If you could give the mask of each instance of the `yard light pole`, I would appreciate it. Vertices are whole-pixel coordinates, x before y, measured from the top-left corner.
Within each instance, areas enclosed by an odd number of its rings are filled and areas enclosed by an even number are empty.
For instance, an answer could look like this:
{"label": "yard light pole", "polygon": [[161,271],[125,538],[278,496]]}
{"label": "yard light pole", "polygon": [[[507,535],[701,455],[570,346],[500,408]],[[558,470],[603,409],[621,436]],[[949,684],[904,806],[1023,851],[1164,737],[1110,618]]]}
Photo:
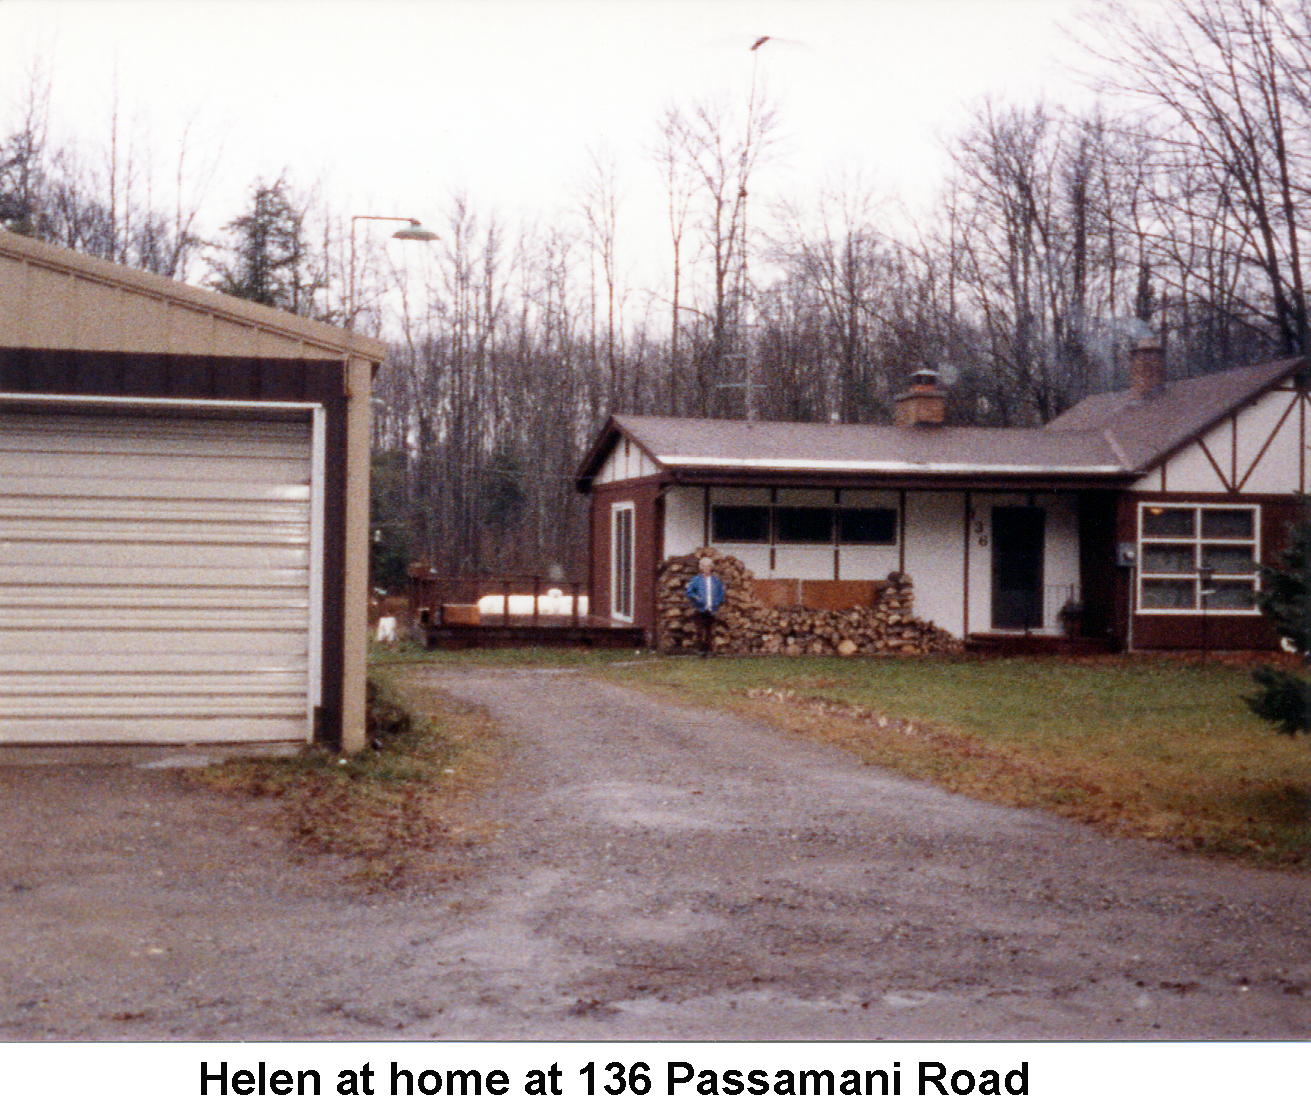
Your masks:
{"label": "yard light pole", "polygon": [[409,217],[401,217],[366,215],[353,215],[351,219],[349,285],[347,328],[353,329],[357,310],[356,299],[356,222],[362,220],[375,220],[399,222],[408,225],[393,233],[392,238],[405,241],[432,242],[440,238],[437,234],[426,228],[416,219]]}
{"label": "yard light pole", "polygon": [[1200,604],[1201,608],[1202,654],[1203,662],[1207,661],[1209,650],[1208,606],[1210,597],[1214,589],[1212,585],[1214,569],[1208,565],[1202,564],[1197,569],[1199,581]]}

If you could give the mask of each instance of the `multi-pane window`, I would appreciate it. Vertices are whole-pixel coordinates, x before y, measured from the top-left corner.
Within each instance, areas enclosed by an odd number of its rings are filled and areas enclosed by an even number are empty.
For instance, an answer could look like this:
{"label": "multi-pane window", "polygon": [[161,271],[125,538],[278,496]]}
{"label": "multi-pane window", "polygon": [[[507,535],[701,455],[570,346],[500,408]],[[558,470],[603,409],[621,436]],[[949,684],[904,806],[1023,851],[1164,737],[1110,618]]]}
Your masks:
{"label": "multi-pane window", "polygon": [[1255,612],[1258,583],[1259,513],[1257,506],[1160,505],[1144,504],[1140,508],[1139,610],[1167,612],[1201,611]]}
{"label": "multi-pane window", "polygon": [[822,545],[891,545],[897,542],[897,511],[891,508],[768,506],[714,506],[711,511],[711,538],[713,543],[803,544]]}

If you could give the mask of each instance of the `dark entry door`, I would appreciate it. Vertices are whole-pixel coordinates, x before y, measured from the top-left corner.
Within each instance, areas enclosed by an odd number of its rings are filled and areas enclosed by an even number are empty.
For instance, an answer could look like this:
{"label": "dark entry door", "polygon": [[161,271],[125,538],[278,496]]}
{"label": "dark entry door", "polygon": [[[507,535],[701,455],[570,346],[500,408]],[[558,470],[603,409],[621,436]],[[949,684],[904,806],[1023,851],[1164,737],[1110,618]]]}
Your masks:
{"label": "dark entry door", "polygon": [[992,603],[993,629],[1022,629],[1041,628],[1043,624],[1043,555],[1045,528],[1045,510],[1037,507],[994,507],[992,511],[993,564],[992,569],[993,598]]}

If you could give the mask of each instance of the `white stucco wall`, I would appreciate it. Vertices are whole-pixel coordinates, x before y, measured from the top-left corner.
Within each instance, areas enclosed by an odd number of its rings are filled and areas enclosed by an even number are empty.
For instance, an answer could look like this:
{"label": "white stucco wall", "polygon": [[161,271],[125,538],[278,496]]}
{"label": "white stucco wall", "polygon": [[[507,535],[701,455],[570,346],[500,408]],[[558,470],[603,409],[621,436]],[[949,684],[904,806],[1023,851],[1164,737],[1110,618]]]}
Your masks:
{"label": "white stucco wall", "polygon": [[701,545],[704,533],[704,502],[702,488],[675,487],[665,490],[665,533],[661,554],[662,558],[686,554]]}
{"label": "white stucco wall", "polygon": [[906,494],[905,533],[905,570],[912,578],[915,590],[915,612],[957,636],[963,634],[964,596],[964,494],[960,492],[937,492],[911,491]]}

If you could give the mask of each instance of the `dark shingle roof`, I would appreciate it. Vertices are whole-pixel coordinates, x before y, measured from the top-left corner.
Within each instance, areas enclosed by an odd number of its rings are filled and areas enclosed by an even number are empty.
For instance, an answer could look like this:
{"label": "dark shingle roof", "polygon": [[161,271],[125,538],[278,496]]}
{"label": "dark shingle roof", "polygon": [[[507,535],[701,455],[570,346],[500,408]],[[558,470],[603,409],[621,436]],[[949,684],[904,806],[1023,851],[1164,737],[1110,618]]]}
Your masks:
{"label": "dark shingle roof", "polygon": [[752,468],[775,470],[848,470],[881,473],[906,472],[959,473],[1088,473],[1120,471],[1121,465],[1100,434],[1084,432],[1054,434],[1041,429],[992,429],[941,427],[898,428],[885,426],[843,425],[617,416],[615,422],[665,467]]}
{"label": "dark shingle roof", "polygon": [[1146,469],[1299,368],[1305,362],[1301,357],[1190,379],[1169,382],[1146,398],[1138,399],[1130,389],[1089,397],[1046,426],[1044,432],[1065,434],[1101,431],[1123,455],[1127,470],[1138,471]]}
{"label": "dark shingle roof", "polygon": [[1147,469],[1305,364],[1305,359],[1297,358],[1171,383],[1143,399],[1126,390],[1091,396],[1045,427],[1034,429],[875,426],[628,416],[613,416],[584,459],[578,473],[578,487],[585,490],[620,435],[628,435],[667,471],[793,474],[812,472],[891,477],[910,476],[989,479],[1122,480]]}

